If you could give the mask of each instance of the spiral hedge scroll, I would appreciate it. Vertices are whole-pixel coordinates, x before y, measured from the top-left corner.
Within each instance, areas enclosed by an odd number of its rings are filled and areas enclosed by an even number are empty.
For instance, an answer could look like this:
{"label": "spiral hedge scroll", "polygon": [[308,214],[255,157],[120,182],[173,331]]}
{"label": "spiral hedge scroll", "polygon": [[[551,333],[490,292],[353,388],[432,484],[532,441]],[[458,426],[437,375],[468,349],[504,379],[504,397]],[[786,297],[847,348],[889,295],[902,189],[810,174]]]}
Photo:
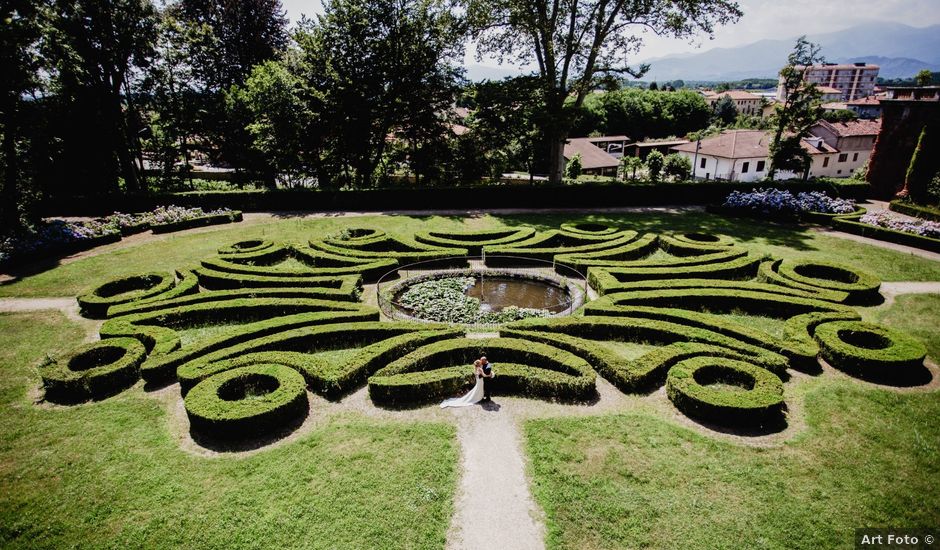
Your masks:
{"label": "spiral hedge scroll", "polygon": [[[375,406],[396,407],[426,404],[460,392],[473,383],[468,364],[485,354],[498,366],[494,392],[568,402],[594,399],[598,375],[626,393],[644,393],[665,386],[668,397],[683,414],[715,424],[767,429],[786,422],[783,385],[790,369],[819,373],[818,357],[849,375],[883,384],[909,384],[913,373],[924,371],[925,347],[911,337],[860,321],[855,305],[878,303],[880,281],[851,266],[815,261],[776,260],[741,248],[732,237],[694,232],[660,236],[602,224],[577,223],[546,231],[515,227],[478,231],[427,231],[400,237],[374,228],[349,228],[338,235],[313,237],[305,244],[279,243],[263,239],[246,240],[223,247],[196,267],[172,273],[145,273],[103,282],[78,299],[83,316],[104,319],[100,341],[48,362],[40,370],[48,399],[68,403],[108,397],[143,379],[146,387],[178,383],[194,433],[207,437],[240,438],[270,435],[307,417],[311,394],[338,400],[365,385]],[[384,320],[376,308],[359,302],[363,286],[403,264],[428,260],[443,267],[466,266],[470,254],[483,254],[489,266],[539,259],[581,270],[599,297],[573,316],[530,319],[501,326],[498,337],[469,339],[459,326]],[[763,325],[748,323],[747,316],[759,316]]]}

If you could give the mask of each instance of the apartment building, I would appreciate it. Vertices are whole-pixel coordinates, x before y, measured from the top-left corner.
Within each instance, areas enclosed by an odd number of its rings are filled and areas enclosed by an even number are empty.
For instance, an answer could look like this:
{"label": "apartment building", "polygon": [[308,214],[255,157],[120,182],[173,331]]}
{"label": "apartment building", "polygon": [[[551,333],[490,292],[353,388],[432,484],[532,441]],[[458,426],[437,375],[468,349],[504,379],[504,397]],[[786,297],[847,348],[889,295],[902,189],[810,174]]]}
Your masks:
{"label": "apartment building", "polygon": [[[879,71],[879,65],[861,63],[843,64],[827,63],[822,65],[815,65],[808,68],[806,77],[807,81],[822,86],[835,89],[842,93],[839,100],[845,102],[872,95]],[[778,85],[778,98],[785,99],[782,76]],[[833,96],[830,100],[836,100]]]}

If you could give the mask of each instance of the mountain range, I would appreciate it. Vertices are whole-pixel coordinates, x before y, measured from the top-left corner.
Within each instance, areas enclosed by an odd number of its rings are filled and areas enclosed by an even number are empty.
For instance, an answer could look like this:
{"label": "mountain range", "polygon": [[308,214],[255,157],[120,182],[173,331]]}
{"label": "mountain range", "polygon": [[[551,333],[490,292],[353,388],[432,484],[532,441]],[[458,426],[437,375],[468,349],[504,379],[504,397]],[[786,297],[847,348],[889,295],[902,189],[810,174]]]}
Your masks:
{"label": "mountain range", "polygon": [[[886,78],[903,78],[912,76],[922,69],[940,72],[940,25],[918,28],[896,23],[869,22],[838,31],[806,36],[809,41],[822,45],[822,54],[827,62],[868,62],[881,66],[879,76]],[[745,78],[775,78],[792,50],[796,37],[790,40],[763,40],[732,48],[714,48],[698,53],[677,54],[643,60],[651,66],[644,80],[668,81],[678,79],[712,81],[737,80]]]}
{"label": "mountain range", "polygon": [[[896,23],[868,22],[838,31],[806,36],[810,41],[820,44],[826,61],[847,63],[866,62],[879,65],[881,78],[909,78],[921,70],[940,71],[940,25],[918,28]],[[694,81],[728,81],[749,78],[775,78],[792,50],[796,37],[790,39],[769,39],[731,48],[714,48],[700,52],[677,54],[643,60],[652,67],[643,80],[669,81],[679,79]],[[474,81],[489,79],[496,80],[526,72],[517,68],[468,63],[465,67],[467,77]]]}

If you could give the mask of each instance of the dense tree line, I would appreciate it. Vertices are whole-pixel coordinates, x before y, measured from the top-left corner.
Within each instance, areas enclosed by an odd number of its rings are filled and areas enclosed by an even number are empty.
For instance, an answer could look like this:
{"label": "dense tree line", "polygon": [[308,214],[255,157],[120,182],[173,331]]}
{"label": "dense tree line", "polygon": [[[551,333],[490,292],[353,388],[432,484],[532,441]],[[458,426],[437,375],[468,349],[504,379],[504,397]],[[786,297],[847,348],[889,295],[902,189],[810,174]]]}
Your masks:
{"label": "dense tree line", "polygon": [[[594,0],[587,2],[523,2],[496,0],[327,0],[321,15],[289,28],[281,0],[42,0],[6,0],[0,3],[0,53],[4,68],[0,106],[0,226],[0,232],[14,232],[30,222],[30,206],[38,197],[148,192],[180,188],[196,161],[232,168],[247,179],[271,186],[370,187],[395,179],[430,184],[476,181],[516,170],[559,177],[564,139],[580,130],[624,133],[636,138],[683,134],[707,124],[710,113],[699,96],[688,91],[654,93],[639,89],[618,90],[623,74],[641,76],[647,67],[630,67],[625,61],[642,44],[634,29],[647,29],[665,36],[686,37],[736,19],[741,15],[734,1]],[[481,52],[538,63],[539,70],[530,76],[470,85],[462,77],[463,46],[472,38]],[[457,104],[471,108],[469,116],[458,116]]]}

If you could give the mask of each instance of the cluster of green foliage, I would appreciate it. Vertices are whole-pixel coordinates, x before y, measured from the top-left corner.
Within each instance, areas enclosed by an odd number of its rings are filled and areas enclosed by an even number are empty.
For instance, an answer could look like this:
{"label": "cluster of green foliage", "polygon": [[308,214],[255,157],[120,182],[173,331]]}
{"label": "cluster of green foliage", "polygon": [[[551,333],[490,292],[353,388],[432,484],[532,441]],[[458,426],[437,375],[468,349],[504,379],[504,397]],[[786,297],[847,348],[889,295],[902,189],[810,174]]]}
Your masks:
{"label": "cluster of green foliage", "polygon": [[572,135],[590,135],[595,132],[604,135],[625,135],[636,141],[682,135],[707,127],[712,115],[712,111],[700,93],[690,90],[682,90],[675,92],[657,92],[632,88],[594,93],[587,96],[574,121],[571,130]]}
{"label": "cluster of green foliage", "polygon": [[467,289],[480,283],[477,277],[444,277],[412,284],[395,298],[395,302],[408,310],[415,317],[431,321],[450,323],[477,324],[499,324],[531,317],[543,317],[550,314],[548,310],[509,306],[497,311],[483,309],[479,299],[466,295]]}

